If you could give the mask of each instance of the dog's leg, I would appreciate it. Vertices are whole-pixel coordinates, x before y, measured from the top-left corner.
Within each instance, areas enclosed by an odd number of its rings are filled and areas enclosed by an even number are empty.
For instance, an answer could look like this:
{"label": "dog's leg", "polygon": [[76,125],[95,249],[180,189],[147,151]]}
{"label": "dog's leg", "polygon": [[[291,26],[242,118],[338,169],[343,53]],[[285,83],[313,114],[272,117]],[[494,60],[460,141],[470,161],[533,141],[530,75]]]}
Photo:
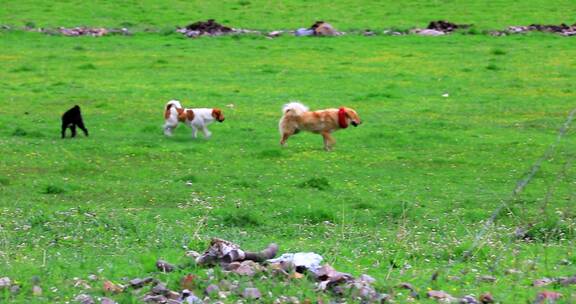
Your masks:
{"label": "dog's leg", "polygon": [[326,151],[331,151],[333,146],[335,142],[335,140],[334,140],[329,132],[322,132],[322,134],[324,141],[324,147]]}
{"label": "dog's leg", "polygon": [[206,126],[202,126],[202,131],[204,135],[205,139],[209,139],[211,137],[212,133],[208,130]]}
{"label": "dog's leg", "polygon": [[76,135],[76,124],[72,124],[70,127],[72,135],[71,136],[71,137],[75,137]]}
{"label": "dog's leg", "polygon": [[291,134],[289,133],[284,133],[283,132],[282,137],[280,142],[281,146],[285,146],[287,140]]}
{"label": "dog's leg", "polygon": [[81,121],[78,123],[78,127],[82,130],[86,137],[87,135],[88,137],[88,131],[85,127],[83,123],[83,121]]}
{"label": "dog's leg", "polygon": [[198,128],[194,126],[191,126],[192,130],[192,138],[197,138]]}
{"label": "dog's leg", "polygon": [[61,131],[61,138],[65,138],[65,133],[67,128],[67,124],[63,122],[62,124]]}
{"label": "dog's leg", "polygon": [[169,137],[173,135],[173,133],[172,133],[174,128],[171,126],[167,124],[165,124],[164,127],[164,134],[165,136],[169,136]]}

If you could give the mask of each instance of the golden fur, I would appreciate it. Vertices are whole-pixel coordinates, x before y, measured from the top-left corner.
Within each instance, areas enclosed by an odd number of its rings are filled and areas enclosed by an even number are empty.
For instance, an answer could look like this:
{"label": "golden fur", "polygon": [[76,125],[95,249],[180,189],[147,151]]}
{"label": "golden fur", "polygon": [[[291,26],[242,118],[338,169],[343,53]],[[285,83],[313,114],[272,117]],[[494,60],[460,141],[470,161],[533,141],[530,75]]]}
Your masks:
{"label": "golden fur", "polygon": [[[357,126],[362,123],[356,111],[350,108],[344,107],[339,109],[333,108],[308,112],[308,108],[301,104],[293,102],[284,106],[283,111],[283,115],[279,123],[279,127],[281,135],[281,139],[280,143],[283,147],[289,137],[301,131],[307,131],[323,135],[324,146],[325,150],[331,150],[335,142],[330,133],[345,128],[350,124]],[[340,109],[344,112],[345,126],[342,126],[339,122],[339,113]]]}

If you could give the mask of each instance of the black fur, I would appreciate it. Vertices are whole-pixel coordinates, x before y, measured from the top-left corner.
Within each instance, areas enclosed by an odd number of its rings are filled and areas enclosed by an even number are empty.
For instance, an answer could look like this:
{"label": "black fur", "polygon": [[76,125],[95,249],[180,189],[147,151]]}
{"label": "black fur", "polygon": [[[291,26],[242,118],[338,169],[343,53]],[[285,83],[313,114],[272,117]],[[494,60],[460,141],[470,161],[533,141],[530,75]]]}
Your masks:
{"label": "black fur", "polygon": [[65,132],[67,128],[71,128],[71,137],[76,137],[76,126],[82,130],[87,137],[88,135],[88,131],[84,125],[79,105],[75,105],[74,107],[65,112],[62,116],[62,122],[61,137],[65,139]]}

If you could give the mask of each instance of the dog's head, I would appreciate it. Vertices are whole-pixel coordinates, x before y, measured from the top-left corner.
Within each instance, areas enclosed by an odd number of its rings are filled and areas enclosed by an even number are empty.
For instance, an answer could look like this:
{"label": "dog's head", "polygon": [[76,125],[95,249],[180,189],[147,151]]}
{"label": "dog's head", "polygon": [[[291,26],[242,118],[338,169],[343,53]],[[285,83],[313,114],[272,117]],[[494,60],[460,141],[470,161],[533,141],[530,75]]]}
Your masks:
{"label": "dog's head", "polygon": [[350,123],[351,124],[355,127],[356,127],[362,123],[362,122],[356,111],[350,108],[345,107],[343,108],[346,114],[346,117]]}
{"label": "dog's head", "polygon": [[214,108],[212,111],[212,117],[218,121],[218,122],[222,122],[226,119],[225,118],[223,114],[222,110],[218,109],[219,108]]}

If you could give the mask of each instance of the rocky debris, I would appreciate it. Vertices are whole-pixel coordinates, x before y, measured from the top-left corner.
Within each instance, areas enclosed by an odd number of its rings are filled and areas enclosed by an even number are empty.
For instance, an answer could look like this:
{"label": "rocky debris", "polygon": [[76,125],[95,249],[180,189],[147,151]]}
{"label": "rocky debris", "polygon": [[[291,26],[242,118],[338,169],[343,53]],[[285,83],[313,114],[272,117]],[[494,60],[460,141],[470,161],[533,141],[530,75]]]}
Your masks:
{"label": "rocky debris", "polygon": [[555,282],[555,280],[554,279],[546,278],[540,278],[542,279],[537,279],[532,282],[532,286],[535,287],[543,287],[551,284]]}
{"label": "rocky debris", "polygon": [[242,297],[246,299],[260,299],[262,296],[260,292],[257,288],[245,288],[242,293]]}
{"label": "rocky debris", "polygon": [[159,260],[156,262],[156,266],[159,271],[164,272],[171,272],[175,270],[175,266],[164,260]]}
{"label": "rocky debris", "polygon": [[575,276],[569,277],[563,277],[558,279],[557,282],[562,285],[566,286],[567,285],[572,285],[576,284],[576,274]]}
{"label": "rocky debris", "polygon": [[483,275],[476,278],[481,282],[492,283],[496,281],[497,280],[496,277],[488,275]]}
{"label": "rocky debris", "polygon": [[426,294],[427,297],[444,303],[457,303],[459,300],[451,295],[443,291],[429,290]]}
{"label": "rocky debris", "polygon": [[133,279],[128,282],[129,286],[135,289],[138,289],[143,287],[148,284],[153,283],[158,284],[156,283],[160,283],[157,280],[151,277],[148,277],[143,279],[137,278]]}
{"label": "rocky debris", "polygon": [[0,279],[0,289],[9,288],[11,285],[11,279],[8,277],[3,277],[1,278]]}
{"label": "rocky debris", "polygon": [[464,304],[480,304],[480,302],[474,298],[474,297],[470,295],[467,295],[463,297],[459,300],[459,303]]}
{"label": "rocky debris", "polygon": [[[194,295],[188,290],[184,290],[180,293],[168,289],[164,283],[158,283],[151,288],[150,292],[144,295],[142,299],[145,303],[182,303],[182,300],[189,297],[191,297]],[[200,302],[184,302],[187,303],[202,303]]]}
{"label": "rocky debris", "polygon": [[253,276],[257,273],[263,271],[263,267],[259,264],[253,261],[249,260],[244,260],[246,261],[238,262],[233,262],[229,264],[227,264],[224,268],[224,270],[233,272],[234,273],[244,276]]}
{"label": "rocky debris", "polygon": [[85,294],[80,294],[74,298],[74,301],[81,304],[95,304],[95,302],[93,298],[89,295]]}
{"label": "rocky debris", "polygon": [[[132,34],[128,29],[124,28],[116,29],[118,28],[103,28],[81,27],[74,27],[72,28],[60,27],[56,29],[45,29],[41,28],[36,30],[46,34],[57,35],[62,35],[72,37],[83,36],[100,37],[110,35],[130,35]],[[33,29],[27,29],[30,30],[35,30]]]}
{"label": "rocky debris", "polygon": [[436,30],[432,29],[415,29],[410,31],[411,34],[415,34],[425,36],[439,36],[446,35],[446,32]]}
{"label": "rocky debris", "polygon": [[37,297],[42,296],[43,292],[42,288],[40,286],[40,278],[37,276],[33,276],[31,280],[32,282],[33,287],[32,288],[32,294]]}
{"label": "rocky debris", "polygon": [[[559,34],[565,36],[576,36],[576,23],[572,25],[568,25],[563,23],[559,25],[548,25],[534,24],[527,26],[509,26],[506,30],[502,31],[495,31],[491,32],[492,35],[496,35],[517,34],[531,32],[539,32],[554,33]],[[528,232],[524,230],[524,235],[519,235],[519,238],[523,238],[528,239],[529,237]],[[516,233],[517,235],[520,233]]]}
{"label": "rocky debris", "polygon": [[109,298],[104,297],[100,299],[100,304],[117,304],[117,302]]}
{"label": "rocky debris", "polygon": [[90,289],[91,289],[91,287],[88,283],[88,282],[79,278],[73,278],[73,286],[77,288]]}
{"label": "rocky debris", "polygon": [[209,284],[204,291],[204,294],[209,297],[212,297],[219,294],[220,290],[219,286],[215,284]]}
{"label": "rocky debris", "polygon": [[434,30],[446,33],[450,33],[458,29],[465,29],[470,27],[470,25],[466,24],[460,24],[460,25],[450,22],[443,20],[439,20],[437,21],[431,21],[427,27],[427,29],[432,30]]}
{"label": "rocky debris", "polygon": [[201,299],[196,296],[189,290],[186,290],[186,289],[182,291],[180,300],[184,303],[189,304],[202,304],[204,303]]}
{"label": "rocky debris", "polygon": [[228,241],[216,238],[213,238],[208,249],[200,256],[196,260],[196,264],[202,265],[229,264],[233,262],[239,261],[249,260],[257,262],[263,262],[274,257],[278,250],[278,246],[275,244],[271,244],[266,248],[259,252],[248,252],[241,249],[238,245]]}
{"label": "rocky debris", "polygon": [[557,292],[547,291],[543,291],[539,293],[538,294],[534,302],[534,304],[553,303],[554,303],[562,297],[562,294],[561,294]]}
{"label": "rocky debris", "polygon": [[229,34],[238,34],[257,33],[261,32],[256,31],[241,29],[236,29],[222,25],[218,23],[213,19],[209,19],[206,21],[200,21],[190,24],[183,28],[177,28],[176,32],[181,33],[190,38],[194,38],[202,36],[217,36]]}

